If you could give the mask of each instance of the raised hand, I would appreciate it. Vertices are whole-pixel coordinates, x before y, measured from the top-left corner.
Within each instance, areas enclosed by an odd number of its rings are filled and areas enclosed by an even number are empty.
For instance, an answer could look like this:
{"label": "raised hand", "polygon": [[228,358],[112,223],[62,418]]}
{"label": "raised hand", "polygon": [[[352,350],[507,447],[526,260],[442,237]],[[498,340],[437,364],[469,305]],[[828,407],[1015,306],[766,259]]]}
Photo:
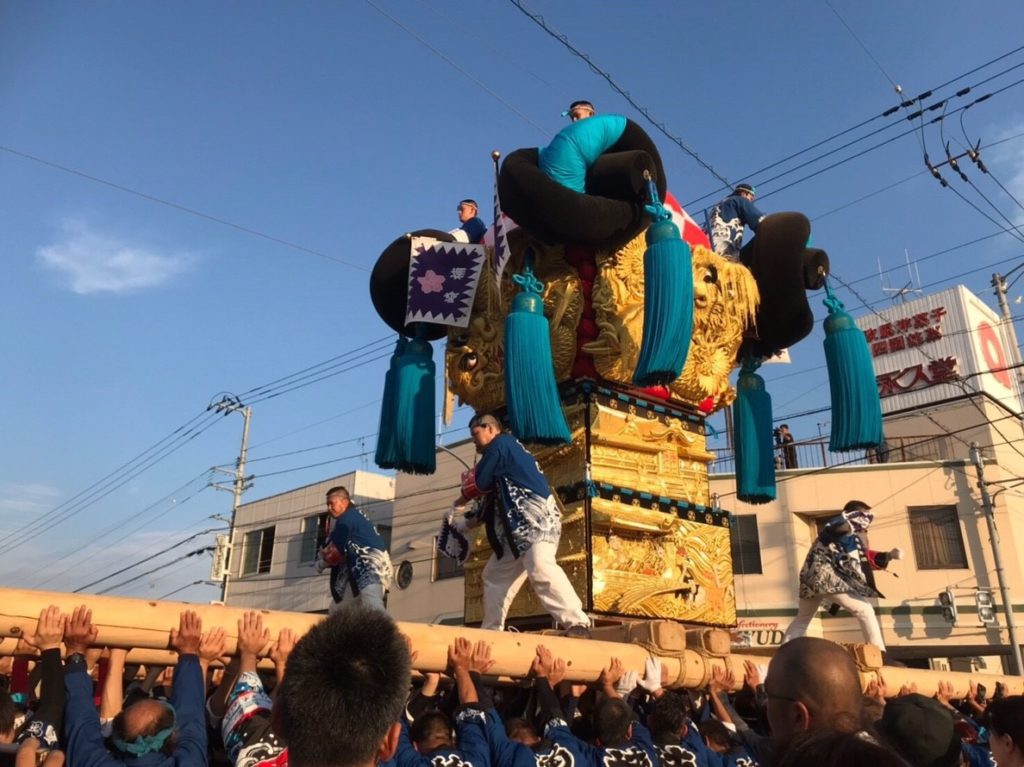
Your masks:
{"label": "raised hand", "polygon": [[67,622],[64,633],[64,641],[68,654],[85,653],[97,640],[98,631],[91,621],[91,611],[84,604],[74,609],[71,617]]}
{"label": "raised hand", "polygon": [[178,629],[172,629],[170,643],[172,648],[177,650],[180,655],[193,654],[198,654],[199,649],[202,638],[202,626],[201,619],[195,611],[181,611]]}

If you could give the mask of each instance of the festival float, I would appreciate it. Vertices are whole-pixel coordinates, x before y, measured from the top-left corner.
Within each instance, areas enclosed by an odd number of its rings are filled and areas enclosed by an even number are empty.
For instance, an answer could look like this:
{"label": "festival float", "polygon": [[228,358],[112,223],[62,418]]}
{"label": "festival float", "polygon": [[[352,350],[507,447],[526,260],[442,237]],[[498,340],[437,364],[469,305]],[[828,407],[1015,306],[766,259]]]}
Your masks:
{"label": "festival float", "polygon": [[[459,243],[447,232],[426,228],[403,233],[384,249],[371,275],[371,298],[383,321],[399,335],[384,386],[376,462],[383,468],[428,475],[436,470],[436,367],[431,342],[444,339],[445,417],[455,401],[499,416],[534,454],[562,505],[563,526],[558,559],[597,625],[590,640],[403,622],[420,671],[444,671],[447,645],[458,635],[493,642],[496,675],[526,676],[539,640],[570,662],[566,679],[593,682],[612,654],[639,673],[650,656],[661,660],[669,687],[703,687],[716,667],[730,669],[739,685],[748,656],[732,653],[727,628],[736,624],[736,602],[730,553],[730,516],[709,493],[708,416],[733,407],[738,499],[762,504],[775,498],[770,397],[756,371],[763,360],[802,341],[814,327],[807,293],[825,289],[825,354],[832,392],[833,452],[871,447],[881,442],[881,416],[867,342],[828,285],[828,255],[811,244],[809,219],[796,211],[768,215],[734,262],[712,251],[708,238],[670,194],[660,155],[645,131],[627,118],[609,115],[574,122],[545,147],[515,150],[503,160],[495,152],[495,223],[482,244]],[[180,609],[196,609],[207,626],[223,626],[233,652],[239,608],[0,588],[0,638],[32,635],[39,612],[52,603],[68,614],[84,600],[91,606],[101,646],[133,648],[141,660],[162,661]],[[482,616],[481,570],[489,554],[485,535],[478,534],[466,559],[465,619],[468,626]],[[942,672],[961,696],[972,682],[1003,683],[1009,695],[1024,691],[1020,677]],[[286,627],[303,634],[321,616],[262,610],[270,633]],[[935,686],[935,671],[886,666],[888,684]],[[882,655],[873,645],[852,645],[864,684],[878,677]],[[509,615],[527,624],[544,612],[529,588],[522,589]]]}
{"label": "festival float", "polygon": [[[427,474],[435,471],[435,367],[429,341],[445,338],[446,418],[454,400],[479,412],[496,413],[532,452],[564,508],[559,560],[591,615],[607,619],[663,618],[701,626],[735,626],[736,607],[730,551],[730,516],[709,494],[707,417],[732,406],[736,431],[738,498],[760,504],[775,498],[770,398],[756,369],[763,360],[805,339],[814,326],[807,291],[827,289],[826,358],[845,375],[832,375],[836,428],[833,449],[848,450],[881,442],[881,414],[865,339],[827,287],[828,255],[810,244],[811,224],[802,213],[786,212],[766,216],[735,262],[713,252],[707,236],[671,195],[658,149],[640,126],[622,116],[602,115],[570,123],[546,147],[517,149],[502,160],[495,151],[495,223],[482,244],[465,244],[438,230],[416,230],[395,239],[382,253],[371,276],[371,297],[382,320],[400,335],[385,385],[376,462],[380,467]],[[483,533],[477,535],[466,562],[465,619],[469,625],[482,619],[481,571],[490,553]],[[509,617],[523,619],[545,614],[530,589],[521,591]]]}

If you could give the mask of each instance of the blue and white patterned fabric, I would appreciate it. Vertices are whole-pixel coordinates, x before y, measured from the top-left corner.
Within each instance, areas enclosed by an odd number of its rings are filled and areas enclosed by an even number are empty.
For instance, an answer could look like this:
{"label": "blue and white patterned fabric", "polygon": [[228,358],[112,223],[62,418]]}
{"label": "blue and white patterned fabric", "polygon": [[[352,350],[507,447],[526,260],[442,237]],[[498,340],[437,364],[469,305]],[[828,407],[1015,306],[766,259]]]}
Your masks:
{"label": "blue and white patterned fabric", "polygon": [[737,194],[733,194],[716,204],[712,209],[709,216],[709,229],[707,233],[712,244],[712,248],[716,253],[734,261],[739,259],[745,225],[755,232],[764,215],[752,202]]}
{"label": "blue and white patterned fabric", "polygon": [[393,570],[390,558],[386,551],[356,544],[352,541],[348,548],[348,569],[352,579],[360,589],[375,583],[380,583],[387,592],[393,577]]}
{"label": "blue and white patterned fabric", "polygon": [[537,542],[558,542],[561,530],[561,516],[549,485],[535,459],[518,440],[507,434],[497,434],[487,446],[475,470],[476,486],[484,492],[496,490],[497,500],[485,513],[489,541],[500,558],[507,545],[511,544],[517,558]]}

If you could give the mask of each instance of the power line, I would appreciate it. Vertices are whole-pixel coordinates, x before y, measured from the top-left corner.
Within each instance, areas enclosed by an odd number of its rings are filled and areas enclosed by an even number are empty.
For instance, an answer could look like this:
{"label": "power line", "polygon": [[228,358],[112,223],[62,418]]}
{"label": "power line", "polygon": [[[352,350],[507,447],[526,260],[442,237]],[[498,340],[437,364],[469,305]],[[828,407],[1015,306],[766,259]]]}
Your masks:
{"label": "power line", "polygon": [[[81,556],[83,548],[76,544],[58,555],[49,563],[51,568],[70,557],[74,560],[69,567],[34,585],[40,588],[75,570],[79,570],[83,564],[93,559],[142,528],[152,524],[171,511],[178,509],[192,498],[210,486],[205,484],[197,490],[179,501],[174,496],[197,481],[211,477],[212,470],[207,470],[139,512],[130,516],[127,520],[118,520],[109,528],[98,533],[94,533],[93,537],[99,539],[96,543],[103,547],[86,556]],[[145,522],[141,527],[125,531],[124,535],[114,541],[106,540],[107,536],[115,530],[121,529],[133,519],[139,518],[168,499],[173,499],[172,505],[152,519]]]}
{"label": "power line", "polygon": [[902,94],[902,89],[893,79],[852,28],[829,0],[825,0],[826,5],[829,7],[853,39],[859,44],[862,49],[892,86],[897,94]]}
{"label": "power line", "polygon": [[[781,159],[753,171],[742,174],[743,178],[752,178],[756,176],[852,132],[877,120],[895,115],[901,108],[908,107],[927,98],[951,84],[983,69],[1014,54],[1024,50],[1023,45],[971,69],[941,84],[923,92],[916,97],[905,101],[884,111],[808,146]],[[687,209],[732,187],[727,184],[702,195],[682,206]],[[1011,70],[1005,70],[994,76],[999,76]],[[892,127],[899,123],[893,123],[887,127]],[[978,87],[979,83],[971,87]]]}
{"label": "power line", "polygon": [[117,190],[189,214],[298,251],[332,261],[363,272],[370,272],[368,268],[307,247],[260,231],[170,200],[165,199],[41,157],[0,144],[0,150],[8,153]]}
{"label": "power line", "polygon": [[[164,459],[207,430],[216,418],[205,412],[183,425],[148,449],[64,503],[56,507],[39,519],[33,520],[10,534],[6,543],[0,545],[0,553],[7,553],[23,545],[39,532],[58,521],[66,521],[93,505]],[[56,513],[59,519],[53,518]],[[156,455],[150,455],[156,450]]]}
{"label": "power line", "polygon": [[205,553],[213,552],[215,547],[207,546],[189,552],[176,559],[114,585],[97,592],[97,595],[104,595],[130,584],[160,570],[183,561],[187,559]]}
{"label": "power line", "polygon": [[293,430],[281,435],[265,440],[250,447],[250,451],[274,442],[276,442],[298,433],[337,419],[358,411],[367,407],[380,403],[381,399],[376,399],[354,408],[344,411]]}
{"label": "power line", "polygon": [[217,528],[211,528],[201,531],[175,543],[157,552],[150,554],[144,559],[126,566],[107,575],[92,581],[84,585],[73,590],[72,593],[80,593],[98,584],[117,576],[142,564],[166,553],[202,535],[226,529],[222,527]]}
{"label": "power line", "polygon": [[420,43],[434,54],[445,62],[527,123],[546,137],[549,132],[543,128],[501,96],[458,64],[448,56],[432,45],[410,28],[376,4],[371,0],[366,0],[367,4]]}
{"label": "power line", "polygon": [[685,143],[682,138],[671,134],[663,123],[658,121],[652,116],[647,108],[641,105],[613,79],[610,74],[595,64],[589,55],[576,48],[566,36],[557,32],[549,26],[542,16],[529,10],[521,0],[509,0],[513,5],[551,37],[560,43],[575,56],[582,60],[590,70],[602,78],[661,133],[680,148],[720,182],[731,187],[731,182],[708,163],[692,148]]}

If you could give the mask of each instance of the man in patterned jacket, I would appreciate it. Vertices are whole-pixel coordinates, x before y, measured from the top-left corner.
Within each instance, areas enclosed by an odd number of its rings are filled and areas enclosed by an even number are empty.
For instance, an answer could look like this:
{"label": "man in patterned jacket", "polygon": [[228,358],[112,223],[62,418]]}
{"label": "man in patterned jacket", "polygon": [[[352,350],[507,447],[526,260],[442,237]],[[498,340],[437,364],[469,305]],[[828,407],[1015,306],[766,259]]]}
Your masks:
{"label": "man in patterned jacket", "polygon": [[761,221],[765,216],[753,203],[755,196],[755,189],[749,184],[744,183],[738,185],[730,195],[719,202],[711,209],[708,221],[708,233],[714,252],[732,261],[739,261],[745,226],[756,232]]}
{"label": "man in patterned jacket", "polygon": [[331,593],[333,600],[330,611],[336,610],[346,599],[353,598],[370,607],[385,610],[384,599],[393,576],[392,564],[383,539],[374,526],[351,502],[349,493],[346,488],[339,486],[326,491],[327,508],[334,522],[328,540],[317,560],[318,571],[331,567]]}
{"label": "man in patterned jacket", "polygon": [[873,571],[886,569],[889,563],[902,557],[902,551],[897,548],[884,552],[870,550],[862,539],[874,518],[871,507],[861,500],[851,500],[845,506],[842,513],[829,521],[810,548],[799,576],[799,608],[797,616],[786,630],[784,642],[804,636],[810,623],[821,604],[842,607],[858,620],[866,641],[885,652],[885,646],[874,608],[868,600],[882,596],[875,584]]}
{"label": "man in patterned jacket", "polygon": [[464,475],[462,493],[456,503],[456,508],[486,493],[492,493],[484,502],[483,521],[493,553],[483,571],[484,616],[481,627],[502,631],[509,607],[525,580],[529,579],[539,600],[552,617],[567,629],[567,636],[589,636],[589,619],[568,577],[555,560],[561,531],[561,515],[549,485],[536,461],[514,437],[504,433],[495,416],[477,414],[470,421],[471,436],[481,457],[475,468]]}

